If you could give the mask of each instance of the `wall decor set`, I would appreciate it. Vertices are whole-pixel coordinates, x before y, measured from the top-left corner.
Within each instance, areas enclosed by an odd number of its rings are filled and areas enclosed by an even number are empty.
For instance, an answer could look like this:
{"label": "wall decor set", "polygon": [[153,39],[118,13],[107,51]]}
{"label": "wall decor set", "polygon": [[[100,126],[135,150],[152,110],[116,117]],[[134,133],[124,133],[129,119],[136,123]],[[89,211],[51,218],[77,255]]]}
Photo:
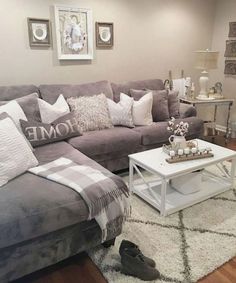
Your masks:
{"label": "wall decor set", "polygon": [[227,60],[225,60],[225,67],[224,74],[231,75],[236,75],[236,58],[233,57],[236,57],[236,22],[230,22],[229,25],[229,32],[228,37],[231,39],[227,40],[226,41],[226,48],[224,56],[227,57]]}
{"label": "wall decor set", "polygon": [[[88,9],[76,7],[72,7],[61,5],[54,5],[55,25],[57,46],[58,60],[89,60],[93,59],[93,26],[92,13],[91,9]],[[49,19],[42,19],[28,18],[28,23],[29,43],[31,47],[51,47],[51,36],[50,23]],[[96,44],[97,48],[112,48],[114,40],[113,23],[103,22],[96,22]]]}

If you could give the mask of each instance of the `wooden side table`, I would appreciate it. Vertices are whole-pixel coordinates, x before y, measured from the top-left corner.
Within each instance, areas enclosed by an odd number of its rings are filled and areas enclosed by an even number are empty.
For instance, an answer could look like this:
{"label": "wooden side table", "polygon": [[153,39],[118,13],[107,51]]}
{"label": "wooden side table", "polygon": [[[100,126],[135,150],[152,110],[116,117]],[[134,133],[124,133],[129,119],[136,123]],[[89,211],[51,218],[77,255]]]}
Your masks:
{"label": "wooden side table", "polygon": [[224,135],[226,144],[229,137],[229,123],[231,107],[233,105],[234,101],[234,99],[223,99],[205,100],[201,100],[184,98],[180,98],[180,102],[188,104],[191,104],[196,107],[200,105],[206,105],[214,107],[214,113],[213,120],[211,121],[204,121],[204,123],[211,123],[213,126],[213,133],[211,136],[214,140],[214,138],[216,135],[216,119],[217,115],[218,107],[223,106],[228,106],[227,110],[226,131],[225,135]]}

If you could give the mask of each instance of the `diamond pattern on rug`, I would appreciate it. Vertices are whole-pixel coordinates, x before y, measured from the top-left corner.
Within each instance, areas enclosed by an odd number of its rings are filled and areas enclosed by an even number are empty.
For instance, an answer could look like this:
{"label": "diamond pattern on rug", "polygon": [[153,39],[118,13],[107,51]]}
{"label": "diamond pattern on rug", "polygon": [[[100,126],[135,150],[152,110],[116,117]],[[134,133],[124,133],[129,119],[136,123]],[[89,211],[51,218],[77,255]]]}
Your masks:
{"label": "diamond pattern on rug", "polygon": [[123,233],[117,238],[115,246],[109,249],[99,248],[94,249],[89,252],[90,257],[100,269],[107,280],[111,283],[139,283],[144,282],[139,279],[121,274],[121,268],[119,252],[118,253],[120,242],[124,239],[130,240],[134,242],[138,245],[145,255],[149,256],[156,261],[157,268],[161,274],[161,278],[154,283],[193,283],[213,271],[236,255],[236,207],[235,203],[236,199],[236,190],[233,189],[224,193],[176,213],[166,217],[161,217],[158,211],[136,196],[132,196],[131,200],[132,204],[132,216],[125,225]]}
{"label": "diamond pattern on rug", "polygon": [[236,235],[236,231],[235,227],[236,219],[236,209],[235,204],[229,201],[210,199],[201,203],[167,217],[160,217],[159,213],[150,206],[134,195],[132,201],[133,212],[131,217],[124,226],[123,234],[117,238],[115,246],[109,249],[98,248],[89,252],[91,258],[100,269],[109,282],[120,283],[126,283],[133,282],[138,283],[143,281],[120,273],[121,267],[118,249],[122,239],[130,240],[138,244],[141,250],[156,261],[157,267],[161,274],[161,279],[154,282],[158,283],[164,282],[187,283],[191,283],[195,282],[236,255]]}
{"label": "diamond pattern on rug", "polygon": [[187,209],[183,210],[184,220],[185,227],[195,229],[199,231],[205,232],[209,230],[218,233],[232,234],[236,235],[236,225],[234,216],[236,215],[236,206],[235,202],[229,201],[226,202],[221,200],[221,194],[218,198],[210,199],[201,203],[197,205],[192,206],[191,209]]}

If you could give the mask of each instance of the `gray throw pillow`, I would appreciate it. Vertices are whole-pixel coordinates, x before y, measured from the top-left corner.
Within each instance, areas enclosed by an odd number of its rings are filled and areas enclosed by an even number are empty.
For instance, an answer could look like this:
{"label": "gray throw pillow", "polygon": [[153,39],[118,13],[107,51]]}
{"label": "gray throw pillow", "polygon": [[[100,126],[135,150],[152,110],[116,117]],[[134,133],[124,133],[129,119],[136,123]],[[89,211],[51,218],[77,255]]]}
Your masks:
{"label": "gray throw pillow", "polygon": [[170,117],[179,118],[180,116],[180,104],[178,94],[180,93],[177,91],[169,91],[168,96],[168,103],[169,113]]}
{"label": "gray throw pillow", "polygon": [[90,96],[74,97],[68,98],[67,101],[72,111],[74,111],[79,125],[84,132],[109,128],[113,127],[108,108],[107,99],[103,93],[99,95]]}
{"label": "gray throw pillow", "polygon": [[23,132],[28,140],[30,141],[31,145],[35,147],[45,144],[63,140],[73,137],[82,135],[82,131],[80,129],[75,116],[73,112],[71,112],[61,117],[54,121],[50,124],[43,123],[35,121],[28,121],[20,120],[21,127]]}
{"label": "gray throw pillow", "polygon": [[[28,95],[15,99],[21,107],[25,114],[28,120],[32,119],[37,121],[41,121],[40,116],[39,108],[37,98],[38,100],[39,95],[37,93],[33,93]],[[0,106],[9,103],[9,101],[0,101]]]}
{"label": "gray throw pillow", "polygon": [[153,101],[152,112],[153,120],[154,122],[163,121],[169,119],[168,100],[168,94],[166,90],[138,90],[130,89],[130,95],[135,99],[133,100],[138,100],[143,96],[149,92],[151,91],[153,94]]}

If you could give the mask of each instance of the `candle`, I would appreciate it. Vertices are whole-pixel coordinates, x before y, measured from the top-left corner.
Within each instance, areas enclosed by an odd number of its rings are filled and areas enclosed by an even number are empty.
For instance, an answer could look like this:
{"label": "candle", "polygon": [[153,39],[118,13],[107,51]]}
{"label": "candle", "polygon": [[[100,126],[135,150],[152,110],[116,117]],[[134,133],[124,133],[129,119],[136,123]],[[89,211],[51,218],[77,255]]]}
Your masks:
{"label": "candle", "polygon": [[189,155],[190,151],[190,149],[188,147],[184,149],[184,153],[185,155]]}
{"label": "candle", "polygon": [[171,157],[172,159],[175,155],[175,151],[174,150],[170,150],[169,154]]}
{"label": "candle", "polygon": [[195,148],[194,146],[191,150],[192,153],[195,154],[196,154],[197,150],[196,146]]}
{"label": "candle", "polygon": [[199,150],[200,154],[204,154],[205,149],[201,149]]}
{"label": "candle", "polygon": [[178,155],[181,156],[182,156],[184,152],[183,149],[178,149]]}

